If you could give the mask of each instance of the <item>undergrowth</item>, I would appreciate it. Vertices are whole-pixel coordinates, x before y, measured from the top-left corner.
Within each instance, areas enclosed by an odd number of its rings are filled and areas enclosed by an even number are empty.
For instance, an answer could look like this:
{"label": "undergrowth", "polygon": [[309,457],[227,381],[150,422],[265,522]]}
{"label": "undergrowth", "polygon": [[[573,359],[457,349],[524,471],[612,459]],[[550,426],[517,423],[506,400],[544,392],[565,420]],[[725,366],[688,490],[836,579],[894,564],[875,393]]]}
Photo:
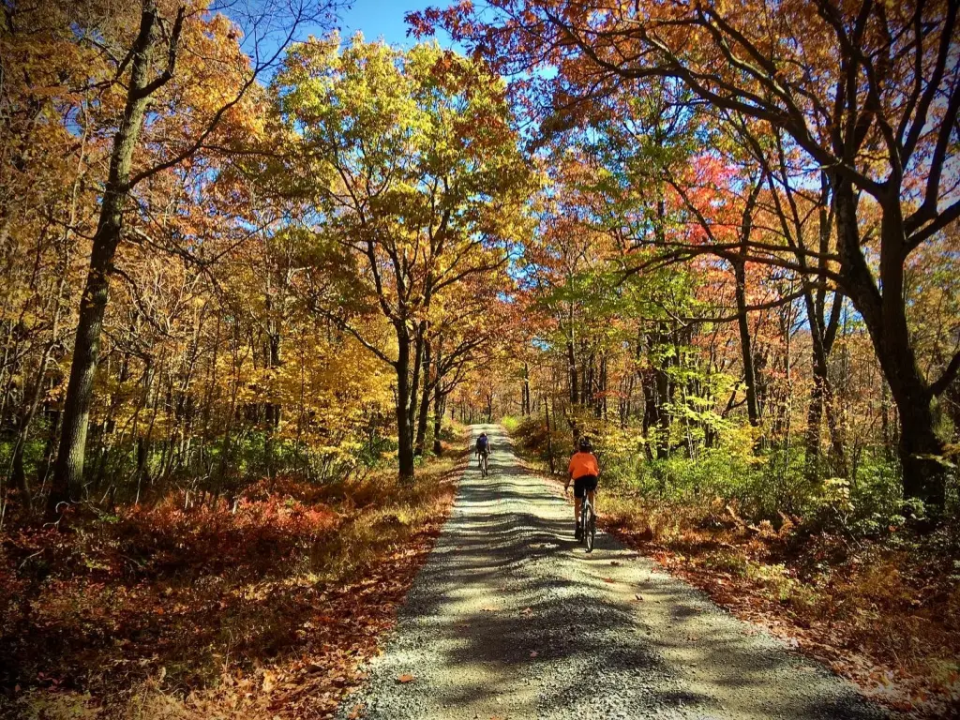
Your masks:
{"label": "undergrowth", "polygon": [[173,494],[152,507],[128,508],[106,513],[83,507],[61,528],[24,525],[4,528],[0,553],[0,715],[31,718],[219,718],[330,717],[347,690],[359,682],[358,661],[375,651],[378,635],[393,622],[395,610],[431,546],[451,501],[461,456],[425,463],[414,483],[401,484],[387,472],[320,485],[288,477],[255,484],[234,501],[190,507],[188,497]]}

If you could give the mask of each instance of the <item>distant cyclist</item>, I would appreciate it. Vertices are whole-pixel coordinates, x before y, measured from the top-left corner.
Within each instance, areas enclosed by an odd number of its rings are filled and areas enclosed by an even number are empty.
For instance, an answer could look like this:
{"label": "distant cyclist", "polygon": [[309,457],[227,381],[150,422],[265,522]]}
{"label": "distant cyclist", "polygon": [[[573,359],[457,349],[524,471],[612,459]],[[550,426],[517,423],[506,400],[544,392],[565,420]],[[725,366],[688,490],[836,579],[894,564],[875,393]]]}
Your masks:
{"label": "distant cyclist", "polygon": [[476,456],[478,460],[478,467],[481,467],[482,461],[487,458],[490,451],[490,442],[488,437],[485,432],[482,432],[478,438],[475,446]]}
{"label": "distant cyclist", "polygon": [[572,456],[569,466],[569,478],[565,486],[565,493],[569,488],[570,482],[574,482],[575,539],[580,539],[580,533],[579,520],[581,507],[584,496],[588,496],[592,507],[596,507],[594,497],[598,482],[599,470],[598,461],[587,438],[583,437],[578,442],[578,451]]}

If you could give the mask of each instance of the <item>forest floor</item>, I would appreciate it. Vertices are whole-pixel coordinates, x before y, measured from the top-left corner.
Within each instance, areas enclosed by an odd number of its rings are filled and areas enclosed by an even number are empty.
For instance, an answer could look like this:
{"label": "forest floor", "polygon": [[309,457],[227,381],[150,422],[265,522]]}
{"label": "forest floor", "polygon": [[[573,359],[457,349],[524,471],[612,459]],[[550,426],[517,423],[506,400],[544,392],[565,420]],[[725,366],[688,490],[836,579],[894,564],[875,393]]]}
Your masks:
{"label": "forest floor", "polygon": [[292,480],[266,482],[243,493],[234,509],[223,504],[184,509],[184,496],[171,497],[158,505],[106,514],[83,510],[63,530],[8,524],[0,537],[0,717],[157,719],[266,718],[331,717],[347,690],[362,680],[357,664],[377,651],[379,637],[393,624],[397,608],[431,548],[447,514],[464,464],[463,453],[455,449],[450,457],[424,465],[413,485],[399,485],[390,473],[373,473],[365,479],[319,487]]}
{"label": "forest floor", "polygon": [[464,474],[451,517],[411,590],[384,650],[368,664],[369,681],[341,706],[341,719],[393,720],[525,720],[680,718],[863,720],[885,717],[884,711],[861,698],[854,686],[752,624],[735,619],[685,582],[601,531],[591,555],[573,537],[572,511],[556,485],[525,468],[496,426],[484,427],[492,435],[491,474],[484,479],[474,466]]}
{"label": "forest floor", "polygon": [[866,695],[909,718],[960,717],[960,559],[955,532],[945,529],[920,537],[902,529],[901,537],[879,541],[826,532],[806,533],[787,527],[776,533],[769,525],[751,526],[720,505],[712,515],[686,507],[652,508],[639,498],[611,491],[600,506],[602,526],[626,544],[655,559],[662,567],[706,592],[712,600],[746,621],[755,622],[857,684]]}
{"label": "forest floor", "polygon": [[[956,528],[944,527],[932,533],[917,534],[906,528],[893,528],[881,539],[858,538],[842,532],[813,531],[786,523],[776,532],[768,522],[753,526],[737,516],[735,509],[718,501],[705,508],[679,504],[655,504],[624,487],[609,482],[601,485],[598,501],[601,526],[620,541],[656,561],[663,568],[707,593],[712,600],[739,618],[756,624],[858,685],[863,693],[904,717],[920,719],[960,717],[960,539]],[[528,458],[524,461],[530,470],[558,485],[539,463]]]}

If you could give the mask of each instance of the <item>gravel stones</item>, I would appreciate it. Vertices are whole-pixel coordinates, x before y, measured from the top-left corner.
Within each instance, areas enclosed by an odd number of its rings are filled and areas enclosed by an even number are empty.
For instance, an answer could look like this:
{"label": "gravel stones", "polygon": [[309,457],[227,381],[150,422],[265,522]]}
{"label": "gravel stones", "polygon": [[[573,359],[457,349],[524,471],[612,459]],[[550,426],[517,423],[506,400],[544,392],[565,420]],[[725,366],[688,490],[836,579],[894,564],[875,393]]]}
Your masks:
{"label": "gravel stones", "polygon": [[[476,426],[493,437],[489,476],[483,479],[474,464],[465,473],[451,517],[401,609],[398,624],[382,655],[370,662],[368,683],[342,704],[341,719],[362,702],[362,717],[386,720],[463,720],[690,718],[790,718],[871,720],[885,716],[863,700],[853,687],[761,631],[728,615],[691,587],[659,570],[650,560],[635,555],[606,534],[598,533],[595,551],[589,555],[573,539],[573,512],[552,484],[523,471],[497,426]],[[601,485],[598,510],[603,511]]]}

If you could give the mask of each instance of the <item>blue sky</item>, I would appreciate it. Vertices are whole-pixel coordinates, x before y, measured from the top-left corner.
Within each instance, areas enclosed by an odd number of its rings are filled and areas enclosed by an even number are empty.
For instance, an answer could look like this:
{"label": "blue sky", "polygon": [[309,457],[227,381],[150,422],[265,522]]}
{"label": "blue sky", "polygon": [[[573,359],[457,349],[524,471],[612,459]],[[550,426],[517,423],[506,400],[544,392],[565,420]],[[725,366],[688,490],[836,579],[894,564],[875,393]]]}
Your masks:
{"label": "blue sky", "polygon": [[[366,40],[371,41],[382,39],[392,45],[407,47],[414,45],[418,41],[413,37],[408,37],[404,17],[407,12],[421,10],[431,6],[445,7],[451,5],[454,0],[346,0],[351,6],[340,11],[336,24],[343,39],[348,39],[360,30]],[[245,26],[245,21],[261,22],[266,6],[273,7],[272,3],[262,4],[263,0],[240,0],[243,12],[236,12],[235,0],[224,0],[222,10],[219,2],[214,1],[214,7],[223,12],[240,25],[245,35],[243,48],[250,55],[254,55],[254,43],[258,44],[261,57],[268,57],[275,52],[279,42],[285,38],[289,29],[288,16],[270,16],[272,20],[267,29],[260,33],[254,33]],[[295,41],[304,41],[309,35],[323,36],[329,29],[309,23],[299,26]],[[440,31],[435,38],[442,47],[454,47],[460,49],[445,32]],[[269,68],[263,74],[263,79],[269,78],[275,68]],[[283,7],[283,0],[278,0],[276,7]],[[256,26],[263,31],[264,25]]]}
{"label": "blue sky", "polygon": [[[407,36],[407,27],[404,21],[404,16],[408,11],[422,10],[431,5],[443,7],[449,4],[451,0],[388,0],[354,0],[353,7],[342,14],[340,23],[343,37],[349,37],[360,30],[368,41],[382,38],[389,43],[407,46],[414,44],[415,39]],[[442,37],[438,38],[443,45],[449,44],[449,39]]]}

